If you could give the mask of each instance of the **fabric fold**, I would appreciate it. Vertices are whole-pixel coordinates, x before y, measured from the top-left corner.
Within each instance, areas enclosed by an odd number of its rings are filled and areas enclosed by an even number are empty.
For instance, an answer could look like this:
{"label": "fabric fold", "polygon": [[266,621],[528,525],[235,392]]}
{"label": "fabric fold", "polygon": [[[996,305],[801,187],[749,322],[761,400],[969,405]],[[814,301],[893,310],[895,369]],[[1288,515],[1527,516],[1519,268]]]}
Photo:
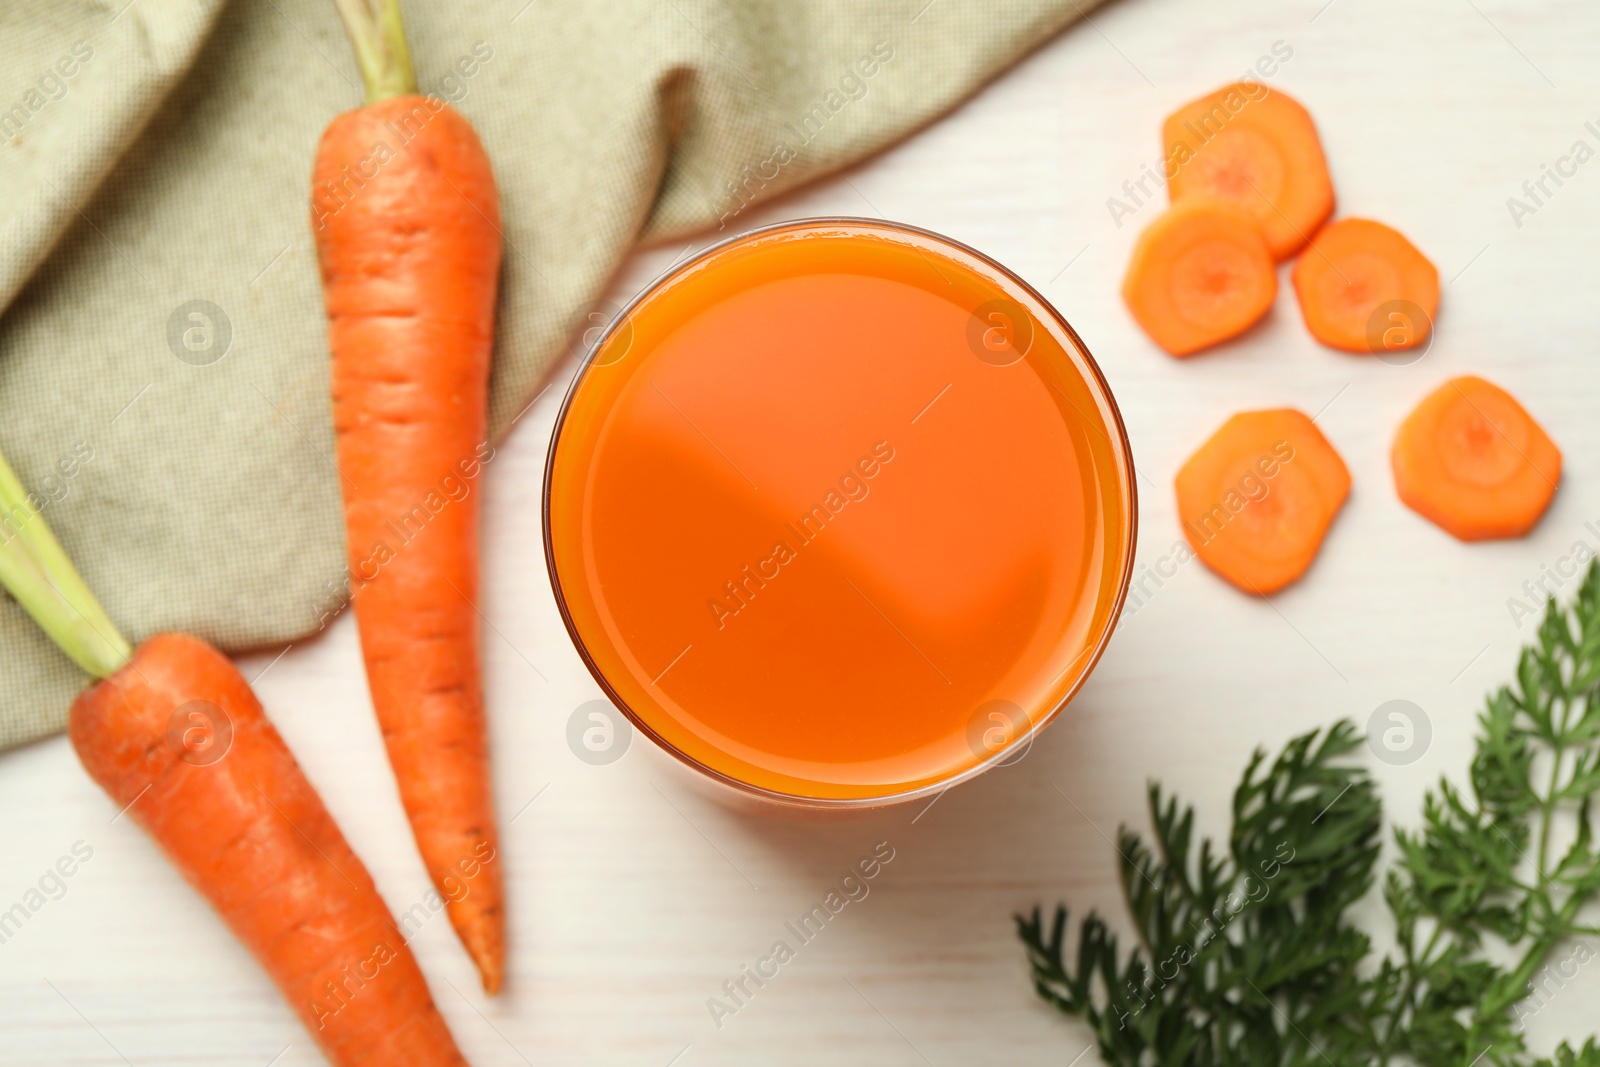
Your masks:
{"label": "fabric fold", "polygon": [[[360,78],[329,0],[113,0],[109,3],[15,5],[0,15],[11,61],[0,79],[0,441],[43,513],[130,640],[182,629],[232,652],[281,645],[319,630],[341,606],[344,555],[330,416],[325,326],[312,237],[310,166],[321,131],[335,114],[361,104]],[[608,279],[635,244],[742,230],[748,207],[858,160],[932,120],[1094,5],[1086,0],[912,0],[905,2],[738,0],[489,0],[471,5],[403,5],[420,85],[459,108],[475,124],[497,168],[506,247],[491,401],[492,433],[502,435],[587,324]],[[84,678],[9,599],[0,605],[0,747],[56,732]]]}

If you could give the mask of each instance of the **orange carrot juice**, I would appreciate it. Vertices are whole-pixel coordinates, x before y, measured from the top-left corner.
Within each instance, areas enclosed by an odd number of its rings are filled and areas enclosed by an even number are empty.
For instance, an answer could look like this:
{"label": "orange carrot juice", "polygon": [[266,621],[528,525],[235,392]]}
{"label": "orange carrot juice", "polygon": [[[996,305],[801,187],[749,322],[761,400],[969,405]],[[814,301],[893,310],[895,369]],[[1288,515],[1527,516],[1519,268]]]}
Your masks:
{"label": "orange carrot juice", "polygon": [[863,220],[815,220],[769,228],[718,246],[658,281],[606,330],[573,385],[558,423],[546,478],[547,559],[567,626],[596,679],[639,728],[690,765],[747,793],[829,807],[905,800],[1002,760],[1063,706],[1086,678],[1112,629],[1130,573],[1136,507],[1130,458],[1119,415],[1098,370],[1072,331],[1038,295],[980,254],[923,231]]}

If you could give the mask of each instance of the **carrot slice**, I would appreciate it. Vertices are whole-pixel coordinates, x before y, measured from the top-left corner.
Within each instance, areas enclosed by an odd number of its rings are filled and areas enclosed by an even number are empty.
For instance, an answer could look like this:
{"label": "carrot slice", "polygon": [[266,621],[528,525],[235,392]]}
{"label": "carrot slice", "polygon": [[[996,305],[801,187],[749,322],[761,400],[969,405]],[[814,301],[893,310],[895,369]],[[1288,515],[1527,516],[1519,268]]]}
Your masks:
{"label": "carrot slice", "polygon": [[1217,201],[1197,200],[1175,205],[1155,220],[1137,240],[1123,287],[1123,297],[1138,323],[1153,340],[1173,356],[1186,356],[1243,332],[1261,318],[1271,306],[1277,293],[1277,277],[1270,254],[1257,229],[1239,211]]}
{"label": "carrot slice", "polygon": [[1193,197],[1222,199],[1236,205],[1259,226],[1275,260],[1287,259],[1306,244],[1311,235],[1332,215],[1334,204],[1332,181],[1315,125],[1305,108],[1286,94],[1261,85],[1240,83],[1228,86],[1181,107],[1164,121],[1163,136],[1170,199],[1175,203]]}
{"label": "carrot slice", "polygon": [[1280,590],[1302,576],[1316,556],[1329,527],[1348,495],[1351,479],[1344,462],[1308,416],[1296,409],[1275,409],[1240,413],[1233,416],[1183,464],[1175,479],[1179,519],[1189,544],[1208,567],[1243,591],[1264,595]]}
{"label": "carrot slice", "polygon": [[1422,401],[1400,426],[1390,455],[1397,493],[1404,504],[1462,541],[1521,537],[1530,531],[1548,508],[1561,478],[1562,454],[1546,432],[1509,393],[1482,378],[1467,376],[1448,381]]}
{"label": "carrot slice", "polygon": [[1412,348],[1425,342],[1430,335],[1439,300],[1438,270],[1408,239],[1390,227],[1368,219],[1348,218],[1328,225],[1317,234],[1307,252],[1296,263],[1291,276],[1306,325],[1322,344],[1351,352],[1375,354]]}

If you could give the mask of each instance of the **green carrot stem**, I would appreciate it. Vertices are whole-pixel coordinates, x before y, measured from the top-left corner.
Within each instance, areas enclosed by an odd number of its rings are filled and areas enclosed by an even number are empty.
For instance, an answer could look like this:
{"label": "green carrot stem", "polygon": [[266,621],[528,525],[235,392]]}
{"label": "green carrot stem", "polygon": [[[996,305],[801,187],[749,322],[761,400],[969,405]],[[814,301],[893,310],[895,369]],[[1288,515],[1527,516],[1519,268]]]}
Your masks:
{"label": "green carrot stem", "polygon": [[334,0],[350,38],[365,85],[366,103],[371,104],[382,100],[417,92],[417,84],[399,10],[398,0]]}
{"label": "green carrot stem", "polygon": [[127,663],[132,654],[129,644],[119,633],[46,524],[35,497],[28,493],[2,454],[0,459],[0,582],[68,657],[93,676],[108,677]]}

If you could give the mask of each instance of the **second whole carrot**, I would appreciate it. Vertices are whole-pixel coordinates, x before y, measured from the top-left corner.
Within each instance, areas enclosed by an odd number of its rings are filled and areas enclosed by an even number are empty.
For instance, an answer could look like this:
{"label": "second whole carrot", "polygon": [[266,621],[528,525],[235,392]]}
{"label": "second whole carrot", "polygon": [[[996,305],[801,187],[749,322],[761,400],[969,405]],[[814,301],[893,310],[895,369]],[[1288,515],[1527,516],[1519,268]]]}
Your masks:
{"label": "second whole carrot", "polygon": [[97,680],[78,695],[67,726],[73,748],[90,777],[148,834],[260,963],[335,1067],[466,1067],[409,948],[370,877],[235,666],[206,642],[184,634],[159,634],[131,648],[45,522],[39,502],[0,455],[0,584],[72,661]]}
{"label": "second whole carrot", "polygon": [[71,743],[88,773],[156,842],[262,965],[333,1065],[340,1067],[466,1067],[413,956],[375,886],[240,673],[229,660],[203,641],[183,634],[163,634],[148,638],[119,670],[80,693],[68,718]]}
{"label": "second whole carrot", "polygon": [[313,175],[313,218],[329,323],[334,419],[353,600],[372,699],[401,798],[427,871],[490,994],[502,985],[504,949],[503,883],[489,769],[478,633],[478,496],[472,483],[492,453],[486,442],[487,388],[501,252],[497,190],[487,156],[469,122],[440,99],[418,94],[393,0],[364,18],[359,0],[339,0],[367,82],[367,105],[337,117],[321,138]]}

